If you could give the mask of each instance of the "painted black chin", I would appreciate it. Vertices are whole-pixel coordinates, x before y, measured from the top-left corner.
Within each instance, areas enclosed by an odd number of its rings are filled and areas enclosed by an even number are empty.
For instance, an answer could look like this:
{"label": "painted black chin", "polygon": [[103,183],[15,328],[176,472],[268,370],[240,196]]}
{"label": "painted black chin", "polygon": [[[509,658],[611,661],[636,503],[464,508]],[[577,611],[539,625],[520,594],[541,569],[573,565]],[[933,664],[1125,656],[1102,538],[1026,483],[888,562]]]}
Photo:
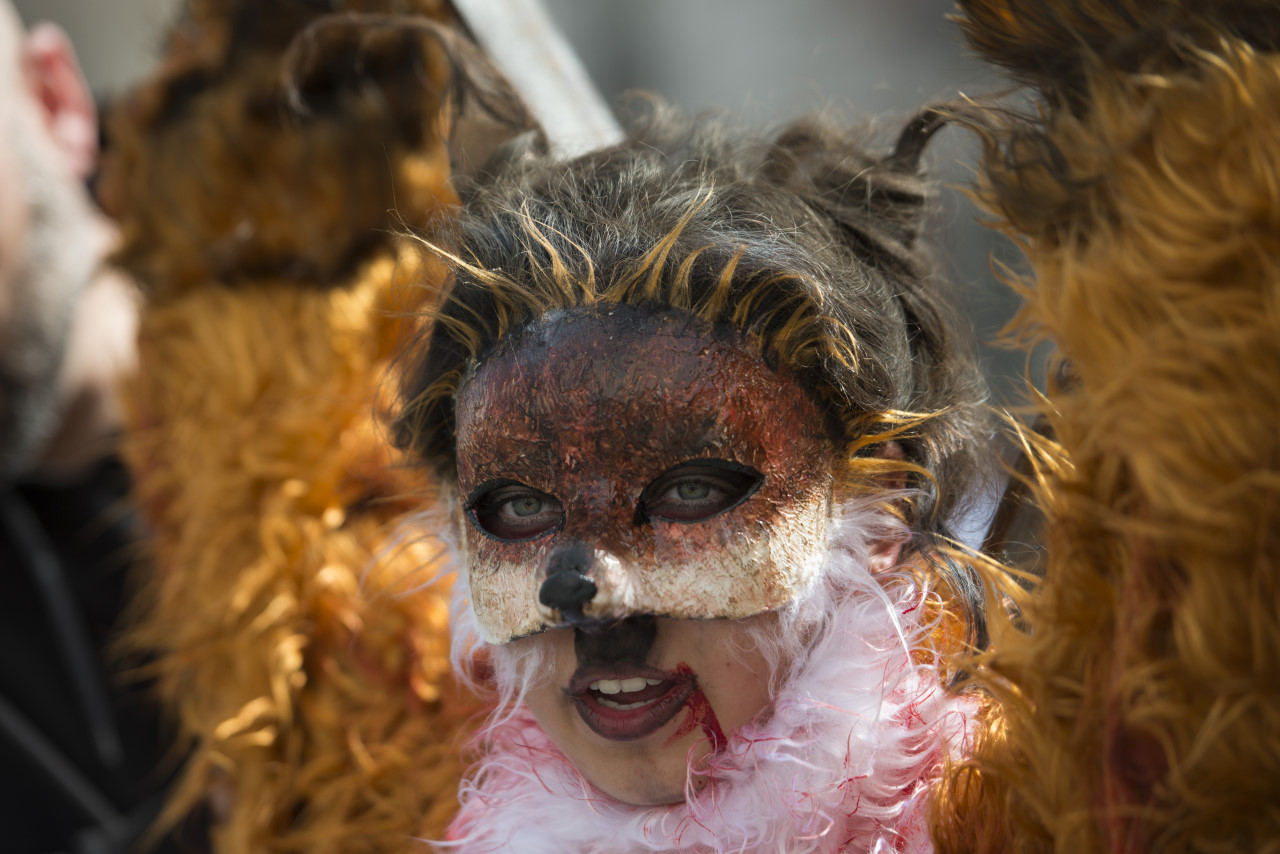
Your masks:
{"label": "painted black chin", "polygon": [[579,667],[625,663],[641,666],[646,662],[656,637],[657,618],[651,615],[629,617],[593,631],[584,627],[574,628],[574,639],[575,651]]}

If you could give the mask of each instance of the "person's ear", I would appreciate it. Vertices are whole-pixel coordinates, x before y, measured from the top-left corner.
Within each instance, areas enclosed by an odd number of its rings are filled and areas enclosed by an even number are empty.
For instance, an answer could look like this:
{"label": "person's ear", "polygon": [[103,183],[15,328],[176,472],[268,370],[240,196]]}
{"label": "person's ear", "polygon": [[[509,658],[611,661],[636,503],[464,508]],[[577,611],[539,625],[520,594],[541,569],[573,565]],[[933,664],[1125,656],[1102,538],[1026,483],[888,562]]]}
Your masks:
{"label": "person's ear", "polygon": [[79,178],[87,178],[95,167],[98,148],[98,132],[96,108],[68,37],[62,29],[52,23],[39,23],[31,29],[24,40],[23,59],[28,88],[37,103],[47,131],[69,169]]}
{"label": "person's ear", "polygon": [[[899,538],[882,542],[879,548],[870,556],[869,569],[874,574],[889,571],[898,565],[904,543]],[[878,485],[888,491],[899,492],[907,488],[907,472],[902,469],[887,468],[883,473],[877,476]],[[892,461],[905,461],[906,455],[898,441],[890,441],[877,446],[874,452],[876,458]]]}
{"label": "person's ear", "polygon": [[900,540],[892,540],[880,544],[879,549],[869,556],[868,569],[873,575],[887,572],[898,566],[898,565],[904,543]]}

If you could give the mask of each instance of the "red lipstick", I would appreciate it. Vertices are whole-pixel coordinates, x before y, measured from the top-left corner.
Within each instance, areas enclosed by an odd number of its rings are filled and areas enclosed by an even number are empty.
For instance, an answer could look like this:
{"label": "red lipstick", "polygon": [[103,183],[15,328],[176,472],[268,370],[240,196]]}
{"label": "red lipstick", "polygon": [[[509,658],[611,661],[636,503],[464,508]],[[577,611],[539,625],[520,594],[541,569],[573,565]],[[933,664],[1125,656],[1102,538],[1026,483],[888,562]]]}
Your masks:
{"label": "red lipstick", "polygon": [[592,731],[604,738],[615,741],[631,741],[640,739],[658,730],[674,718],[697,691],[696,677],[686,668],[668,671],[619,663],[608,665],[596,665],[579,668],[572,679],[567,692],[583,720]]}

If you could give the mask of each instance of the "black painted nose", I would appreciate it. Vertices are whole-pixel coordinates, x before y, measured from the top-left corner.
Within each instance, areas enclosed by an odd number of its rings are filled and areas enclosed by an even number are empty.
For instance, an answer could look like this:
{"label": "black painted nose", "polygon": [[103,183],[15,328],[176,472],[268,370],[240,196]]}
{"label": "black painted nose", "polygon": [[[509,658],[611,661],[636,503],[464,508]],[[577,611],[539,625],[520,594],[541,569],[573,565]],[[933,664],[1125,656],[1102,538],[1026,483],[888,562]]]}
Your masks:
{"label": "black painted nose", "polygon": [[547,566],[547,576],[539,589],[539,600],[544,606],[558,610],[567,622],[574,624],[584,621],[582,609],[597,593],[596,583],[587,575],[594,560],[593,550],[585,543],[571,542],[557,547],[550,555]]}
{"label": "black painted nose", "polygon": [[577,572],[565,571],[549,576],[540,587],[539,600],[544,605],[564,612],[578,611],[595,596],[597,589],[595,583],[589,578]]}

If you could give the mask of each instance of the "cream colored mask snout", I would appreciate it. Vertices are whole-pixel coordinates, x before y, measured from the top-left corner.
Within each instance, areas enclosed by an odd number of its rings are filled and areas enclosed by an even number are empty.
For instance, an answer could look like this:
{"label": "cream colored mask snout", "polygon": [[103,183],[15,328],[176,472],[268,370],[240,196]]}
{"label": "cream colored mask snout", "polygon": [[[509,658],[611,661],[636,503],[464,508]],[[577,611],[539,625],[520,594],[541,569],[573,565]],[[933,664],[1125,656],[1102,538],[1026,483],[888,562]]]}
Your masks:
{"label": "cream colored mask snout", "polygon": [[712,326],[686,313],[610,305],[557,313],[509,337],[495,353],[474,368],[457,396],[458,475],[467,521],[464,540],[472,604],[485,641],[502,643],[554,627],[590,624],[646,613],[680,619],[740,618],[776,609],[802,593],[819,574],[830,514],[834,450],[818,408],[786,368],[771,368],[750,338],[735,330]]}

